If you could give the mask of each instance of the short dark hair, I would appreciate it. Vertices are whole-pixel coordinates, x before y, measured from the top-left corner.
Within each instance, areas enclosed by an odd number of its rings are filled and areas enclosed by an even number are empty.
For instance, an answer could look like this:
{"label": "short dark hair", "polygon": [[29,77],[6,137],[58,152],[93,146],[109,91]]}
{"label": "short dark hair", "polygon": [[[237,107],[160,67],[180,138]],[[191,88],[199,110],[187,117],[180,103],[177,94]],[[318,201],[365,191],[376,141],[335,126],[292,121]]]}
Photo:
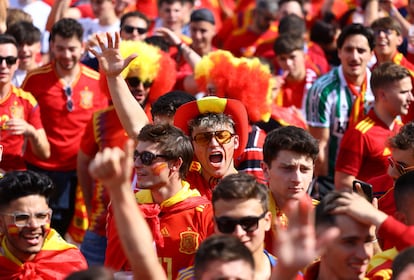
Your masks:
{"label": "short dark hair", "polygon": [[83,33],[84,31],[82,26],[79,22],[74,19],[68,18],[63,18],[56,22],[52,27],[50,34],[50,41],[54,41],[56,36],[57,35],[58,35],[64,38],[71,38],[75,36],[80,42],[83,42]]}
{"label": "short dark hair", "polygon": [[122,28],[123,27],[126,20],[127,19],[131,17],[134,17],[139,18],[145,21],[147,26],[147,30],[149,28],[150,22],[147,16],[142,13],[138,11],[133,11],[123,14],[120,20],[120,28]]}
{"label": "short dark hair", "polygon": [[303,50],[304,48],[304,41],[303,37],[290,35],[291,34],[282,34],[277,37],[277,38],[274,43],[273,47],[274,53],[275,51],[276,56],[279,55],[289,54],[297,50]]}
{"label": "short dark hair", "polygon": [[375,96],[376,90],[384,87],[395,81],[399,81],[403,79],[411,76],[411,75],[407,68],[392,62],[384,62],[376,67],[372,72],[370,82],[372,90]]}
{"label": "short dark hair", "polygon": [[182,164],[179,171],[181,179],[184,179],[188,171],[194,155],[192,144],[189,138],[178,128],[169,124],[148,124],[142,128],[138,136],[138,141],[146,141],[156,143],[162,154],[165,155],[168,160],[178,160],[180,157],[182,160]]}
{"label": "short dark hair", "polygon": [[214,207],[216,201],[221,199],[226,201],[230,200],[241,199],[258,199],[260,202],[264,211],[267,212],[268,210],[268,200],[269,202],[268,193],[268,188],[264,185],[257,182],[256,178],[252,175],[243,172],[239,172],[239,173],[227,175],[221,180],[219,182],[213,191],[212,198],[212,203]]}
{"label": "short dark hair", "polygon": [[400,35],[402,34],[401,26],[398,21],[391,17],[383,17],[376,19],[373,23],[372,21],[371,27],[373,30],[380,29],[388,29],[395,30],[399,36]]}
{"label": "short dark hair", "polygon": [[16,50],[18,46],[15,38],[12,36],[8,34],[0,34],[0,45],[9,44],[13,44],[16,48]]}
{"label": "short dark hair", "polygon": [[184,5],[184,0],[159,0],[157,1],[158,3],[158,7],[161,7],[164,3],[168,4],[172,4],[176,2],[178,2],[182,4],[180,5]]}
{"label": "short dark hair", "polygon": [[225,114],[221,113],[204,113],[206,114],[201,114],[199,115],[195,118],[189,121],[188,128],[189,126],[189,133],[190,137],[193,131],[195,127],[206,127],[208,128],[213,127],[217,125],[227,124],[233,129],[233,133],[237,133],[235,130],[235,124],[232,118],[229,116]]}
{"label": "short dark hair", "polygon": [[201,279],[202,275],[208,268],[209,264],[216,261],[229,262],[236,261],[240,260],[245,262],[251,267],[253,272],[255,267],[254,260],[251,252],[237,237],[230,235],[212,235],[203,241],[197,251],[195,255],[194,264],[194,275],[196,280]]}
{"label": "short dark hair", "polygon": [[295,14],[291,14],[284,16],[280,21],[278,27],[279,34],[289,34],[293,36],[301,36],[303,37],[307,30],[306,29],[306,24],[304,19]]}
{"label": "short dark hair", "polygon": [[412,152],[412,156],[414,156],[414,122],[412,121],[408,123],[407,123],[401,128],[397,134],[390,138],[389,137],[388,144],[391,149],[407,150],[411,149],[413,153]]}
{"label": "short dark hair", "polygon": [[172,118],[175,114],[177,108],[186,103],[192,101],[196,101],[195,97],[183,91],[175,90],[176,91],[171,91],[160,97],[153,103],[151,107],[151,111],[152,117],[157,116],[166,116]]}
{"label": "short dark hair", "polygon": [[4,208],[8,206],[11,202],[22,197],[33,195],[39,195],[45,197],[48,202],[54,190],[54,186],[52,180],[48,176],[41,174],[35,172],[30,170],[25,171],[10,171],[5,173],[4,177],[0,179],[0,208]]}
{"label": "short dark hair", "polygon": [[414,196],[414,171],[410,171],[402,175],[395,181],[394,188],[394,199],[396,207],[396,208],[399,212],[406,213],[407,209],[406,207],[408,202],[407,198],[412,197]]}
{"label": "short dark hair", "polygon": [[144,42],[150,45],[156,46],[157,47],[163,51],[165,52],[169,52],[170,47],[170,43],[162,36],[154,35],[150,36],[149,36],[144,39]]}
{"label": "short dark hair", "polygon": [[408,247],[399,253],[395,258],[392,263],[392,279],[397,279],[397,278],[404,270],[408,265],[413,264],[414,264],[414,247]]}
{"label": "short dark hair", "polygon": [[8,34],[12,36],[16,39],[17,45],[20,46],[25,44],[29,45],[33,45],[35,43],[40,42],[41,38],[41,33],[39,29],[30,22],[25,21],[21,21],[12,25],[7,29],[6,34]]}
{"label": "short dark hair", "polygon": [[84,270],[77,271],[72,273],[63,280],[114,280],[114,272],[108,268],[101,266],[90,266],[90,267]]}
{"label": "short dark hair", "polygon": [[285,126],[273,130],[268,133],[265,139],[265,142],[263,146],[263,157],[264,161],[267,165],[271,166],[272,161],[277,157],[280,151],[286,150],[291,151],[308,156],[314,161],[315,161],[319,152],[319,147],[318,142],[310,133],[303,129],[298,127],[292,126]]}
{"label": "short dark hair", "polygon": [[374,34],[371,28],[366,27],[361,24],[355,23],[347,25],[343,28],[337,40],[337,45],[338,49],[342,48],[347,38],[354,35],[360,35],[364,36],[367,40],[369,45],[370,50],[374,50],[375,44]]}
{"label": "short dark hair", "polygon": [[328,193],[320,200],[320,203],[316,206],[315,213],[315,225],[317,229],[323,227],[327,227],[336,226],[336,217],[337,215],[332,213],[333,207],[334,204],[336,200],[342,197],[341,192],[337,191],[333,191]]}

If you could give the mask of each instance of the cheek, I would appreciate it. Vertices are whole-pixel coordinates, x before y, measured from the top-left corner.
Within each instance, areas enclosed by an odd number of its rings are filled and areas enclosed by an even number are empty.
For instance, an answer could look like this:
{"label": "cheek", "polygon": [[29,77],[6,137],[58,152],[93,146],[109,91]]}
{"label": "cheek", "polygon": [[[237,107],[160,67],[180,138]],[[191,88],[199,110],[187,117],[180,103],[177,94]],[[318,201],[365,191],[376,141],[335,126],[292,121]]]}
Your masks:
{"label": "cheek", "polygon": [[167,163],[163,162],[164,163],[161,163],[157,165],[152,167],[151,169],[154,174],[154,175],[159,176],[163,170],[167,169],[168,167]]}
{"label": "cheek", "polygon": [[7,231],[10,236],[18,236],[20,231],[20,227],[19,229],[16,225],[8,225],[7,227]]}

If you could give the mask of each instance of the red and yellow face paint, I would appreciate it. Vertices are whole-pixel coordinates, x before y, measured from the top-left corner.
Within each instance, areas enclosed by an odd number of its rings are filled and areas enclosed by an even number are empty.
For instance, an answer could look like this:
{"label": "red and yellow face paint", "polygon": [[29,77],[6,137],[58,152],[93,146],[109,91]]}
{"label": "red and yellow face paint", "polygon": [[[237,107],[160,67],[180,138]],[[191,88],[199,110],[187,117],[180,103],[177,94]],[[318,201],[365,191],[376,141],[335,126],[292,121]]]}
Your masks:
{"label": "red and yellow face paint", "polygon": [[154,175],[159,176],[163,170],[166,170],[164,169],[168,168],[168,164],[165,162],[162,162],[154,164],[151,166],[151,169]]}

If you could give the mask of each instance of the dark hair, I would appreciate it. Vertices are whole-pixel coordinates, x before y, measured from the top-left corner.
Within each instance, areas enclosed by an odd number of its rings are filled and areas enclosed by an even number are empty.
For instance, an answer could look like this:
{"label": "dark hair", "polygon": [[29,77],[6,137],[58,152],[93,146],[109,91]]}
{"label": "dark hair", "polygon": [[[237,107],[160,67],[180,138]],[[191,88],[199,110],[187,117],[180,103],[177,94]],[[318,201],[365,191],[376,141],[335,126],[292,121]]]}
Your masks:
{"label": "dark hair", "polygon": [[173,118],[178,107],[188,102],[196,100],[195,97],[183,91],[175,90],[177,91],[171,91],[160,97],[153,103],[151,107],[151,111],[152,117],[157,116],[165,116]]}
{"label": "dark hair", "polygon": [[83,28],[81,24],[77,21],[75,19],[67,18],[63,18],[56,22],[52,27],[50,34],[50,41],[54,41],[56,36],[57,35],[58,35],[66,39],[71,38],[75,36],[80,42],[83,42]]}
{"label": "dark hair", "polygon": [[240,260],[246,262],[251,268],[253,273],[255,266],[253,257],[251,252],[237,237],[230,235],[212,235],[203,241],[200,246],[195,255],[194,266],[194,273],[197,280],[201,279],[203,274],[208,268],[209,264],[216,261],[229,262],[236,261]]}
{"label": "dark hair", "polygon": [[182,4],[180,5],[184,5],[184,0],[158,0],[158,7],[160,7],[165,3],[170,5],[176,2],[178,2]]}
{"label": "dark hair", "polygon": [[384,17],[376,19],[371,25],[371,27],[373,30],[380,29],[388,29],[395,30],[399,36],[400,35],[402,34],[401,26],[398,21],[391,17]]}
{"label": "dark hair", "polygon": [[291,151],[308,156],[314,161],[315,161],[319,152],[319,147],[318,142],[310,133],[303,129],[298,127],[292,126],[285,126],[273,130],[268,133],[265,139],[265,142],[263,146],[263,157],[264,161],[267,165],[271,166],[272,161],[277,157],[279,152],[283,150]]}
{"label": "dark hair", "polygon": [[180,177],[184,179],[188,171],[193,158],[193,149],[192,144],[188,137],[178,128],[169,124],[148,124],[142,128],[138,136],[138,141],[146,141],[156,143],[162,154],[166,155],[168,160],[178,160],[180,157],[182,160],[182,164],[179,171],[180,173]]}
{"label": "dark hair", "polygon": [[408,265],[413,264],[414,264],[414,247],[408,247],[399,253],[395,258],[392,263],[392,279],[397,279],[397,278],[404,270]]}
{"label": "dark hair", "polygon": [[7,29],[6,34],[8,34],[12,36],[16,39],[17,45],[20,46],[25,44],[29,45],[33,45],[35,43],[40,42],[41,38],[41,33],[39,29],[30,22],[25,21],[21,21],[12,25]]}
{"label": "dark hair", "polygon": [[337,45],[339,50],[340,49],[342,48],[347,38],[354,35],[360,35],[364,36],[367,40],[369,45],[370,50],[373,50],[375,46],[374,34],[372,30],[372,29],[366,27],[361,24],[354,23],[348,25],[343,28],[337,40]]}
{"label": "dark hair", "polygon": [[190,22],[196,22],[205,21],[215,25],[215,19],[213,14],[210,9],[204,8],[200,8],[202,9],[197,9],[192,12],[190,16]]}
{"label": "dark hair", "polygon": [[413,151],[414,153],[414,122],[409,122],[404,125],[395,136],[391,137],[388,141],[389,146],[393,149],[406,150],[407,150],[411,149],[412,154],[410,155],[414,156]]}
{"label": "dark hair", "polygon": [[39,195],[45,197],[48,202],[54,188],[52,180],[48,176],[41,174],[35,172],[30,170],[26,171],[10,171],[5,173],[4,177],[0,179],[0,207],[4,207],[8,206],[11,202],[22,197],[33,195]]}
{"label": "dark hair", "polygon": [[212,198],[212,203],[214,207],[216,201],[221,199],[226,201],[230,200],[241,199],[258,199],[260,202],[264,211],[267,212],[268,210],[268,189],[265,185],[258,183],[255,177],[249,174],[243,172],[239,172],[241,173],[231,174],[226,176],[221,180],[219,182],[213,191]]}
{"label": "dark hair", "polygon": [[142,13],[138,11],[133,11],[123,14],[120,20],[120,28],[122,28],[123,27],[126,20],[127,19],[131,17],[134,17],[139,18],[145,21],[147,26],[147,30],[149,28],[150,22],[148,18]]}
{"label": "dark hair", "polygon": [[336,214],[332,214],[333,206],[335,201],[340,198],[342,197],[341,192],[337,191],[332,191],[328,193],[320,200],[320,203],[316,206],[315,213],[315,224],[316,228],[324,227],[328,227],[335,226],[336,224]]}
{"label": "dark hair", "polygon": [[88,268],[87,269],[74,272],[69,275],[64,279],[66,280],[114,280],[114,272],[111,270],[105,267],[101,266],[92,266]]}
{"label": "dark hair", "polygon": [[410,73],[407,68],[392,62],[384,62],[375,68],[372,73],[370,81],[371,87],[375,96],[376,90],[384,87],[395,81],[399,81],[407,77],[411,77]]}
{"label": "dark hair", "polygon": [[310,40],[314,42],[319,44],[326,45],[332,43],[335,39],[336,34],[337,30],[339,27],[337,23],[333,21],[332,22],[328,22],[323,20],[316,20],[314,24],[312,25],[310,33]]}
{"label": "dark hair", "polygon": [[233,133],[237,133],[237,131],[235,131],[235,124],[232,118],[229,116],[222,113],[207,113],[199,115],[197,117],[189,121],[188,128],[189,126],[189,133],[190,137],[193,131],[195,127],[203,127],[210,128],[219,125],[227,124],[233,129]]}
{"label": "dark hair", "polygon": [[288,34],[282,34],[277,37],[277,38],[274,43],[273,48],[274,51],[277,56],[280,55],[293,53],[291,52],[298,50],[302,50],[303,52],[304,46],[304,41],[303,37],[299,36],[296,36]]}
{"label": "dark hair", "polygon": [[9,44],[13,44],[16,48],[17,50],[17,44],[16,39],[12,36],[8,34],[0,34],[0,45]]}
{"label": "dark hair", "polygon": [[307,30],[306,29],[306,24],[304,19],[295,14],[290,14],[285,16],[280,20],[278,28],[279,34],[289,34],[293,36],[299,36],[303,37]]}
{"label": "dark hair", "polygon": [[153,35],[154,36],[149,36],[144,39],[144,43],[145,41],[146,43],[157,47],[163,51],[165,52],[169,52],[170,45],[163,36]]}
{"label": "dark hair", "polygon": [[406,209],[407,203],[408,203],[407,198],[412,197],[414,194],[414,171],[410,171],[402,175],[395,181],[394,188],[394,199],[396,207],[397,210],[401,212],[406,213]]}

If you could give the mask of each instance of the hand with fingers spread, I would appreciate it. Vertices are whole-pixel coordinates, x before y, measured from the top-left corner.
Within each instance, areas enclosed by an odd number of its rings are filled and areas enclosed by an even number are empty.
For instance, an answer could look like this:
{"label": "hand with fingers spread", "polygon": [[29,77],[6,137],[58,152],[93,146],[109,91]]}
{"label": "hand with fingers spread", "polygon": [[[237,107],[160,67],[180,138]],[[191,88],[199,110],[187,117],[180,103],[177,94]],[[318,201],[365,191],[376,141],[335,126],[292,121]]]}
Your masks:
{"label": "hand with fingers spread", "polygon": [[97,34],[96,37],[99,46],[102,52],[98,52],[96,49],[90,48],[88,49],[99,61],[100,68],[107,77],[115,77],[121,74],[121,73],[137,55],[135,54],[131,55],[125,59],[123,59],[119,51],[119,45],[121,40],[119,33],[115,33],[115,43],[110,33],[106,33],[106,40]]}
{"label": "hand with fingers spread", "polygon": [[316,236],[314,209],[310,196],[303,196],[299,201],[291,200],[287,202],[284,212],[288,218],[289,223],[286,229],[280,222],[276,220],[277,232],[277,236],[275,244],[275,252],[278,259],[278,264],[275,268],[272,277],[273,280],[280,279],[294,279],[297,273],[315,260],[321,253],[326,246],[338,236],[339,232],[339,228],[332,227],[324,231],[320,236]]}

